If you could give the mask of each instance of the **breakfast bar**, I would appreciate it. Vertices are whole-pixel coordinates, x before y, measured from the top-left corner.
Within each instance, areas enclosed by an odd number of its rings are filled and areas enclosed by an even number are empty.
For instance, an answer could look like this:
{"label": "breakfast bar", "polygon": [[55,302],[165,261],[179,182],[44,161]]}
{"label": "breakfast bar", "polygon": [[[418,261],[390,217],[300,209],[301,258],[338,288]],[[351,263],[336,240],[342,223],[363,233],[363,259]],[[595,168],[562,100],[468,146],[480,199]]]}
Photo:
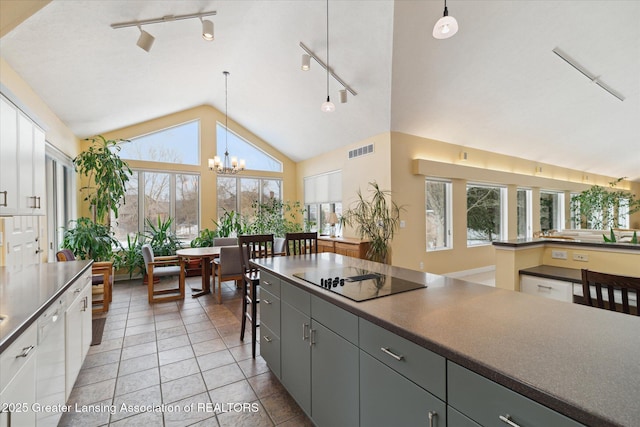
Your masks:
{"label": "breakfast bar", "polygon": [[[516,425],[631,426],[639,424],[640,365],[636,357],[640,352],[640,318],[542,298],[513,291],[474,284],[459,280],[327,253],[253,261],[261,270],[261,353],[272,371],[318,426],[345,421],[334,418],[336,413],[346,413],[350,423],[362,425],[381,425],[387,411],[400,426],[411,411],[409,401],[415,401],[426,425],[501,425],[508,420]],[[347,296],[340,288],[370,286],[356,280],[328,276],[320,286],[302,278],[346,268],[385,278],[396,278],[421,285],[400,293],[386,292],[382,283],[380,296],[359,302]],[[303,341],[310,354],[309,373],[301,375],[297,365],[307,356],[292,356],[296,340]],[[333,376],[337,376],[335,389],[330,392],[320,387]],[[377,406],[395,399],[403,406],[388,405],[377,414]],[[328,355],[320,356],[328,347],[324,342],[335,342],[336,346]],[[327,398],[335,410],[328,412]],[[394,387],[385,392],[385,384]]]}

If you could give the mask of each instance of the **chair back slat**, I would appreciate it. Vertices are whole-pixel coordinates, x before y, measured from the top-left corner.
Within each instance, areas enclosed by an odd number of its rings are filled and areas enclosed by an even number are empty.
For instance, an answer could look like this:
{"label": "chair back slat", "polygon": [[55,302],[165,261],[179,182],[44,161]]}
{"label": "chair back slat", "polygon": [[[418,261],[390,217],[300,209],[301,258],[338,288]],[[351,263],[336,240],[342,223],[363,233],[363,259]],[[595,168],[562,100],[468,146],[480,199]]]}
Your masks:
{"label": "chair back slat", "polygon": [[285,238],[285,247],[286,255],[300,255],[313,253],[317,253],[317,232],[302,232],[300,233],[286,233]]}
{"label": "chair back slat", "polygon": [[238,246],[245,248],[242,252],[242,258],[243,268],[245,272],[251,272],[257,270],[257,269],[251,267],[248,260],[272,257],[274,254],[274,234],[258,234],[256,235],[244,235],[238,237]]}
{"label": "chair back slat", "polygon": [[[582,281],[584,300],[586,304],[593,307],[602,308],[627,314],[634,314],[640,317],[640,311],[638,306],[640,303],[640,278],[615,275],[591,271],[584,269],[582,271]],[[630,299],[635,296],[635,307],[631,306]],[[621,303],[616,302],[615,295],[619,293]],[[595,300],[591,295],[591,290],[595,291]],[[604,301],[603,292],[606,292],[607,301]]]}

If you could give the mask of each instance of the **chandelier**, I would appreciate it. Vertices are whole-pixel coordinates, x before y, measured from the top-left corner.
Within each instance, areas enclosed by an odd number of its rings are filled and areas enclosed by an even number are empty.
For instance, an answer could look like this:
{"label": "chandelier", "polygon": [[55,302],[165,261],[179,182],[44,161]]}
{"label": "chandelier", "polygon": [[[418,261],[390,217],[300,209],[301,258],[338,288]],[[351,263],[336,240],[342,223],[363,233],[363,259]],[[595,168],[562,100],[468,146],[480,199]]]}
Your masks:
{"label": "chandelier", "polygon": [[220,157],[216,156],[212,159],[208,159],[209,170],[214,170],[219,174],[235,174],[245,169],[245,160],[241,158],[239,162],[237,157],[230,157],[228,150],[228,95],[227,80],[230,73],[227,71],[223,71],[225,78],[225,148],[224,159],[220,159]]}

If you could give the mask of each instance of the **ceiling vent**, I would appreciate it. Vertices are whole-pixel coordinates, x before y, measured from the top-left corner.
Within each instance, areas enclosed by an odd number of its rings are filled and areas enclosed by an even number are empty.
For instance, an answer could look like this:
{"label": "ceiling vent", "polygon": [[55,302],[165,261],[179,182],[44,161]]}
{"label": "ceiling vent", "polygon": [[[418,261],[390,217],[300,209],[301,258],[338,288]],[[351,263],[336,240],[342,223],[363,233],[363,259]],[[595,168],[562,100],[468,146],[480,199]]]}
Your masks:
{"label": "ceiling vent", "polygon": [[364,146],[348,151],[348,158],[351,159],[365,155],[370,154],[374,152],[374,147],[373,143],[368,145]]}

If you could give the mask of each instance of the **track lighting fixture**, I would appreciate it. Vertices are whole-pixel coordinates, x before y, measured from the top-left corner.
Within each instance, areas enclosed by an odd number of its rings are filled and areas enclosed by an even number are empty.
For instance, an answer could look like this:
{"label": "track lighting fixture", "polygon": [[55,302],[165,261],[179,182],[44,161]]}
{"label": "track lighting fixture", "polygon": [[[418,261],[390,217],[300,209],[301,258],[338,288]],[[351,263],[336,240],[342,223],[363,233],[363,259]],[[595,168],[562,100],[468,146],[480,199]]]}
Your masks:
{"label": "track lighting fixture", "polygon": [[202,23],[202,36],[204,40],[210,41],[214,40],[214,29],[213,22],[209,20],[203,20],[202,17],[216,15],[217,11],[211,11],[192,14],[173,16],[175,15],[169,15],[159,18],[111,24],[112,29],[117,29],[131,27],[137,27],[141,33],[136,44],[141,48],[148,52],[149,52],[155,39],[151,34],[142,29],[142,25],[148,25],[195,18],[200,20]]}
{"label": "track lighting fixture", "polygon": [[340,103],[347,103],[347,93],[346,89],[343,89],[339,91],[339,95]]}
{"label": "track lighting fixture", "polygon": [[456,34],[458,30],[458,25],[457,20],[453,17],[448,15],[448,11],[446,3],[446,0],[444,9],[443,17],[438,20],[435,25],[432,34],[434,38],[439,39],[444,39],[449,38]]}
{"label": "track lighting fixture", "polygon": [[214,39],[214,25],[212,21],[208,20],[203,20],[201,17],[200,19],[202,22],[202,36],[204,40],[209,41],[213,41]]}
{"label": "track lighting fixture", "polygon": [[304,71],[308,71],[310,68],[310,62],[311,58],[310,55],[306,54],[302,54],[302,60],[301,69]]}
{"label": "track lighting fixture", "polygon": [[139,26],[138,27],[139,31],[140,29],[140,35],[137,41],[137,46],[148,52],[150,51],[155,40],[155,38],[149,33],[145,31]]}

